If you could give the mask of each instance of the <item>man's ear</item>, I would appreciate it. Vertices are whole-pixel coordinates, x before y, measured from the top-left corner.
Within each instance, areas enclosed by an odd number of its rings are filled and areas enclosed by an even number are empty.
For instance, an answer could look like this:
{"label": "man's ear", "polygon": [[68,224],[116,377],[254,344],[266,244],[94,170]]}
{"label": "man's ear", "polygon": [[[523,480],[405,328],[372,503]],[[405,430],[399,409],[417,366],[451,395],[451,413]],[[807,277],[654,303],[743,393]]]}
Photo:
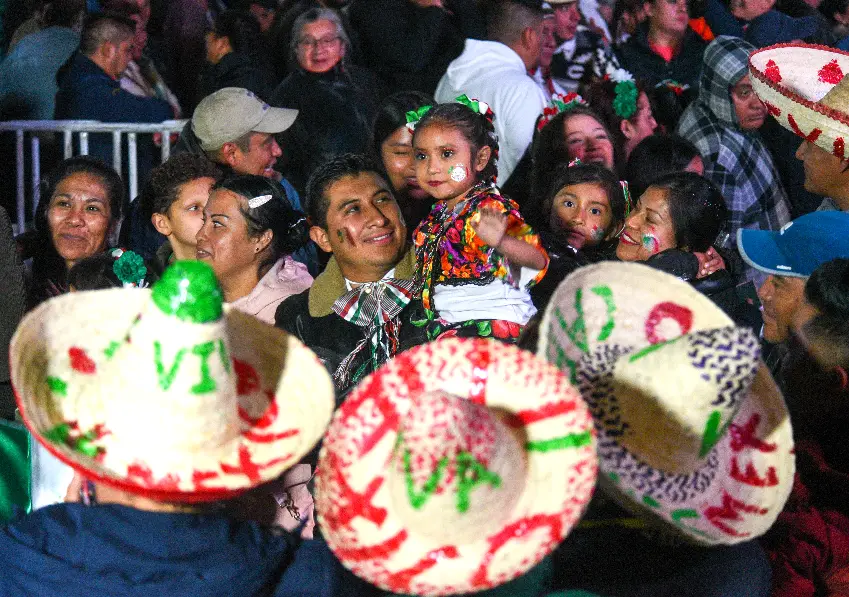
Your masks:
{"label": "man's ear", "polygon": [[492,156],[492,147],[486,145],[478,151],[475,161],[474,167],[476,172],[480,172],[483,171],[489,162]]}
{"label": "man's ear", "polygon": [[238,146],[233,142],[226,142],[219,151],[219,155],[224,162],[232,168],[236,167],[237,158],[236,154],[239,150]]}
{"label": "man's ear", "polygon": [[170,221],[166,215],[159,213],[154,213],[151,217],[151,222],[153,226],[158,232],[164,236],[169,237],[172,233],[172,229],[170,225]]}
{"label": "man's ear", "polygon": [[332,247],[329,241],[328,231],[320,226],[312,226],[309,231],[309,235],[312,241],[323,251],[327,253],[333,253]]}

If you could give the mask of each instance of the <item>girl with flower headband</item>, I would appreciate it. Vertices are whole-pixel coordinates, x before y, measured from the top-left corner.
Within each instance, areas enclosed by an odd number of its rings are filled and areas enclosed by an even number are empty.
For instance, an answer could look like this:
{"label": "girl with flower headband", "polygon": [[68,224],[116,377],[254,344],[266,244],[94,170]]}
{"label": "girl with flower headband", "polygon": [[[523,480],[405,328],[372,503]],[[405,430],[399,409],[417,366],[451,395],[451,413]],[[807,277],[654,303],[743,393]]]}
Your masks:
{"label": "girl with flower headband", "polygon": [[[528,289],[544,276],[549,261],[539,238],[524,221],[515,202],[501,195],[495,184],[498,144],[492,123],[493,113],[486,104],[461,96],[456,103],[441,104],[428,109],[415,124],[413,143],[419,185],[436,200],[435,206],[413,234],[418,264],[417,277],[422,286],[422,302],[429,315],[428,337],[434,338],[442,334],[471,336],[478,335],[514,339],[535,312]],[[411,120],[415,121],[419,114],[413,114]]]}
{"label": "girl with flower headband", "polygon": [[617,168],[621,174],[624,165],[634,147],[641,141],[652,134],[657,126],[648,96],[642,85],[628,75],[618,80],[608,77],[594,81],[582,91],[592,109],[600,116],[611,133],[616,159]]}
{"label": "girl with flower headband", "polygon": [[133,251],[117,248],[107,252],[80,260],[69,270],[68,277],[69,291],[86,291],[113,288],[144,288],[157,279],[149,270],[141,256]]}

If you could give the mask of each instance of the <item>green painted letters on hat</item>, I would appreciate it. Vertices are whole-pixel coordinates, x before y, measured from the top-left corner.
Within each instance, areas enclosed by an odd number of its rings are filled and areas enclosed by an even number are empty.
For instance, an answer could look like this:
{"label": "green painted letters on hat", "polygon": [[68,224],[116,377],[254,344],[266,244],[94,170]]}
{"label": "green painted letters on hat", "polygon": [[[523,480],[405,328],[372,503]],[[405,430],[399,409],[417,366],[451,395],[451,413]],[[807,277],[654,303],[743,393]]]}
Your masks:
{"label": "green painted letters on hat", "polygon": [[152,295],[153,301],[164,314],[173,315],[182,320],[197,323],[207,323],[218,320],[222,314],[222,292],[211,267],[204,263],[196,261],[177,261],[166,270],[160,280],[153,286]]}

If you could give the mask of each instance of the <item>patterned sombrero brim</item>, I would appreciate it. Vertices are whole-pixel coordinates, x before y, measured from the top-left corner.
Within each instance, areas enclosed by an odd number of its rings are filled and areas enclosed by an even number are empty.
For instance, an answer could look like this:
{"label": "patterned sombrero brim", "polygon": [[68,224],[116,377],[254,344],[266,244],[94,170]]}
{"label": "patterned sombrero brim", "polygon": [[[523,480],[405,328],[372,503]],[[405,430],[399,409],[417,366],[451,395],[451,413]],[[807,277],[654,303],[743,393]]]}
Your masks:
{"label": "patterned sombrero brim", "polygon": [[846,112],[825,106],[820,100],[840,82],[849,71],[849,53],[824,46],[791,43],[775,45],[752,52],[749,61],[749,72],[753,89],[766,106],[769,113],[784,127],[841,159],[849,159],[849,149],[845,146],[849,136],[849,105]]}
{"label": "patterned sombrero brim", "polygon": [[[226,344],[220,344],[208,358],[220,361],[224,368],[232,367],[238,399],[238,424],[230,440],[221,445],[205,446],[201,434],[186,431],[181,438],[180,429],[212,428],[226,418],[212,407],[203,421],[188,420],[177,396],[167,422],[142,419],[122,422],[139,428],[131,437],[114,433],[116,408],[109,408],[109,402],[149,400],[150,389],[140,382],[140,371],[110,368],[115,343],[122,341],[150,304],[150,290],[119,289],[103,291],[72,293],[45,302],[23,319],[10,345],[12,382],[24,421],[35,437],[54,455],[89,478],[131,492],[164,501],[195,502],[224,499],[274,479],[298,461],[317,443],[329,422],[333,408],[333,389],[327,373],[313,353],[292,337],[232,308],[225,311]],[[166,374],[180,367],[197,367],[196,362],[173,360]],[[162,333],[180,333],[175,328]],[[155,453],[157,465],[151,465]]]}
{"label": "patterned sombrero brim", "polygon": [[[489,340],[450,338],[417,347],[396,357],[361,383],[338,410],[323,442],[316,483],[316,503],[321,529],[331,549],[346,567],[378,587],[398,593],[425,595],[450,595],[487,589],[518,577],[550,553],[576,524],[593,493],[597,468],[592,421],[583,401],[559,370],[525,351]],[[460,541],[446,511],[436,517],[424,510],[424,525],[412,514],[406,496],[452,495],[452,484],[428,486],[439,478],[440,464],[432,471],[426,462],[419,467],[422,484],[398,468],[397,449],[406,438],[405,425],[416,397],[441,392],[501,414],[522,441],[520,461],[527,463],[519,479],[506,478],[489,501],[473,490],[468,496],[468,511],[451,513],[457,526],[467,527]],[[445,445],[438,440],[438,425],[425,425],[433,431],[423,450],[435,461]],[[499,496],[508,496],[510,507],[498,509]],[[489,446],[497,459],[503,444]],[[487,433],[475,433],[472,441],[479,442]],[[487,471],[495,468],[491,460],[483,465]]]}
{"label": "patterned sombrero brim", "polygon": [[[619,410],[611,378],[616,359],[631,354],[633,360],[648,348],[689,333],[731,327],[733,323],[716,305],[683,281],[643,265],[612,262],[585,267],[570,275],[558,288],[550,302],[541,325],[538,353],[571,373],[593,415],[598,435],[600,484],[632,508],[649,515],[670,530],[700,544],[733,544],[763,534],[774,523],[792,488],[794,469],[793,444],[789,417],[781,394],[762,362],[751,387],[726,432],[717,439],[697,470],[689,473],[668,473],[648,465],[643,457],[628,450],[619,439],[629,422]],[[721,335],[718,346],[733,367],[734,351],[747,347],[721,346]],[[686,396],[674,393],[678,405],[666,404],[666,408],[686,408]],[[676,386],[675,372],[667,372],[669,386]],[[650,374],[665,375],[662,370]]]}

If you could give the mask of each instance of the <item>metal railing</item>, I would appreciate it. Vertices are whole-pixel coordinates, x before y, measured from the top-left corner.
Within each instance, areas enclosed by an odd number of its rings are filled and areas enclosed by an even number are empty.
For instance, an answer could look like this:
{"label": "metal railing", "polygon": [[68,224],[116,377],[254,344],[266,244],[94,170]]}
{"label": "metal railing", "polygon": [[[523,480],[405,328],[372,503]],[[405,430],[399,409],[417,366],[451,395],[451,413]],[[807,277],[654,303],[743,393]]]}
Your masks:
{"label": "metal railing", "polygon": [[[127,136],[128,185],[129,199],[134,199],[138,193],[137,134],[161,134],[161,162],[165,162],[170,155],[171,147],[170,134],[181,132],[187,120],[172,120],[154,124],[146,123],[106,123],[97,121],[77,120],[46,120],[36,121],[21,120],[0,122],[0,131],[14,132],[16,136],[16,233],[25,231],[27,221],[25,175],[25,133],[61,133],[63,137],[64,159],[74,156],[73,134],[78,136],[78,155],[89,155],[89,133],[112,133],[112,163],[117,172],[122,173],[122,136]],[[35,134],[30,134],[30,140],[32,172],[31,180],[32,202],[32,214],[34,214],[40,198],[40,184],[41,180],[40,163],[40,137]]]}

